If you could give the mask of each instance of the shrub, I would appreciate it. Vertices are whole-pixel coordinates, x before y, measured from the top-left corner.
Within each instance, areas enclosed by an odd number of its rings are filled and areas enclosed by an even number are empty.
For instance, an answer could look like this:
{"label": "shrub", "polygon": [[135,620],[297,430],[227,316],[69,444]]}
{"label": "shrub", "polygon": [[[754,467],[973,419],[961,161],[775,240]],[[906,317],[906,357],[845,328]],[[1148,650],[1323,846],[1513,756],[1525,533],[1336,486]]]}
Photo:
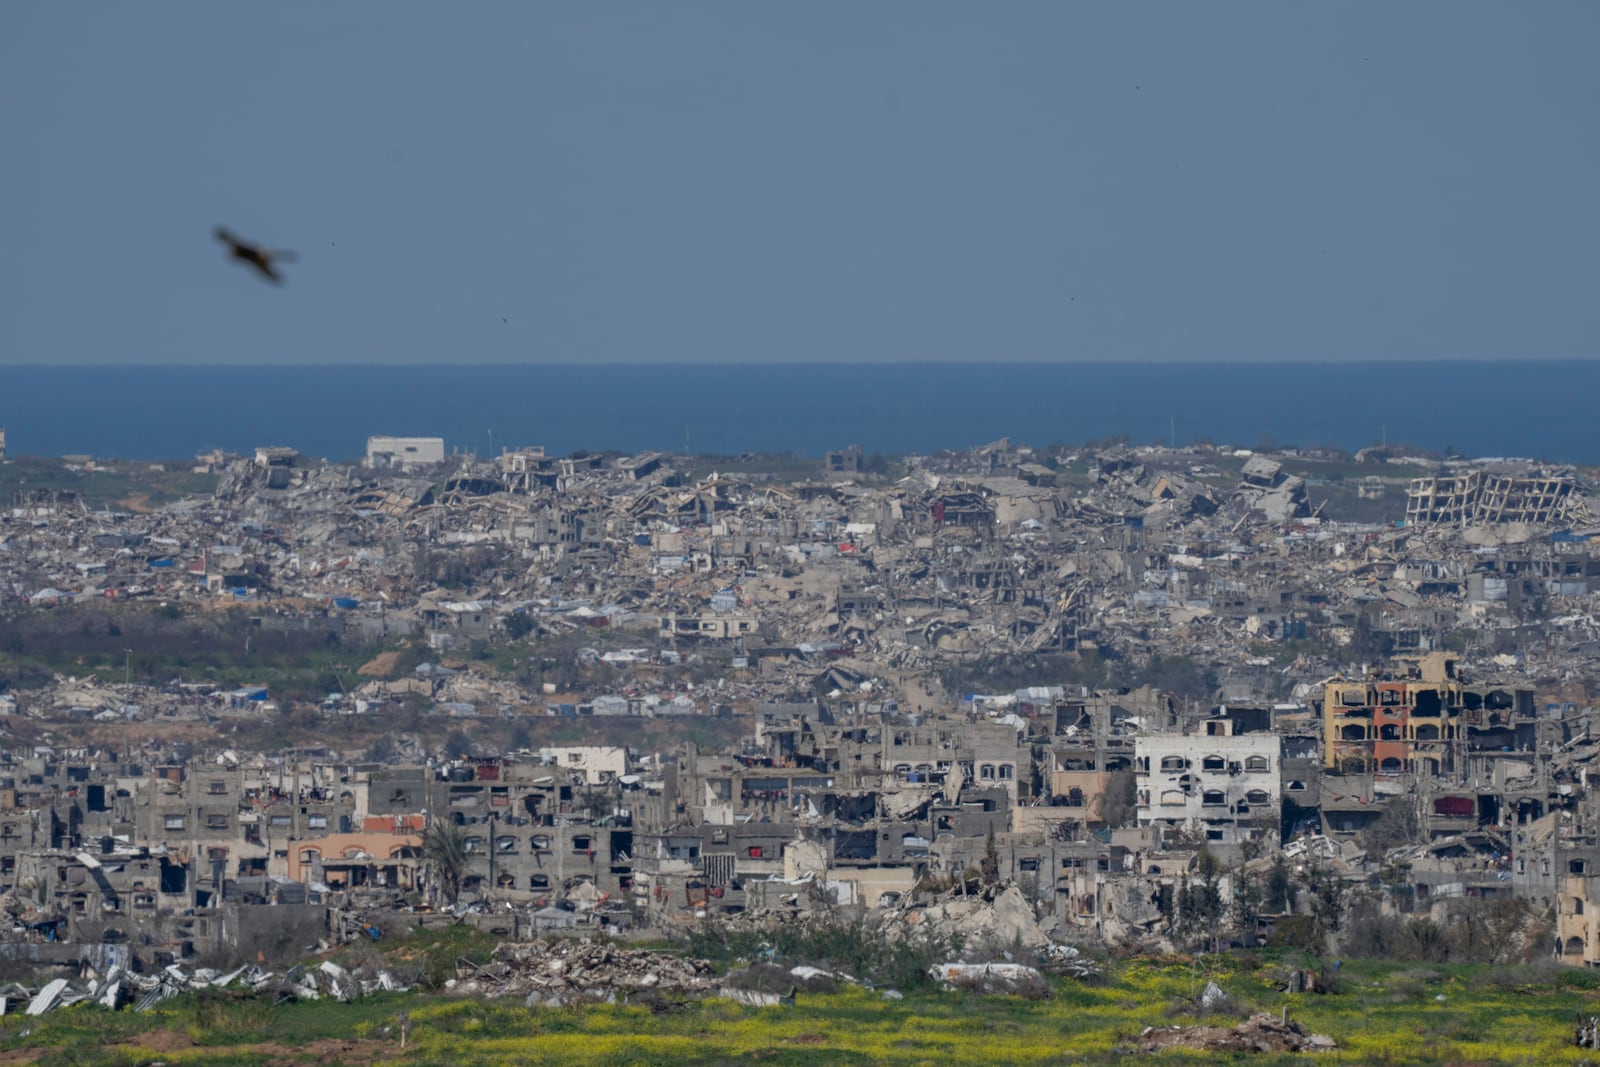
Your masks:
{"label": "shrub", "polygon": [[844,972],[868,983],[906,989],[921,988],[933,984],[928,971],[933,964],[947,961],[960,950],[960,939],[925,931],[891,938],[869,925],[861,914],[850,916],[826,916],[810,922],[764,930],[733,930],[725,924],[708,919],[689,933],[687,951],[694,956],[725,964],[738,960],[771,961],[791,966],[802,963]]}
{"label": "shrub", "polygon": [[1387,990],[1396,1002],[1402,1002],[1419,998],[1424,994],[1426,981],[1433,976],[1431,971],[1403,971],[1392,976],[1387,984]]}
{"label": "shrub", "polygon": [[1267,943],[1272,947],[1291,948],[1316,956],[1325,951],[1326,937],[1316,920],[1310,916],[1294,915],[1277,919]]}

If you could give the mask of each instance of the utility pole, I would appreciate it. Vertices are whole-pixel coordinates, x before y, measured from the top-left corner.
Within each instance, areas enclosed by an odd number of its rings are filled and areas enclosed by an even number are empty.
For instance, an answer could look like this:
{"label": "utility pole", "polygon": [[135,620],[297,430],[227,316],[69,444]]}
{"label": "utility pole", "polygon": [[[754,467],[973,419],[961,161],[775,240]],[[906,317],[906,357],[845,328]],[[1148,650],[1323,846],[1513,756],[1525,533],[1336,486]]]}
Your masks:
{"label": "utility pole", "polygon": [[125,649],[125,678],[124,683],[126,688],[131,687],[131,649]]}

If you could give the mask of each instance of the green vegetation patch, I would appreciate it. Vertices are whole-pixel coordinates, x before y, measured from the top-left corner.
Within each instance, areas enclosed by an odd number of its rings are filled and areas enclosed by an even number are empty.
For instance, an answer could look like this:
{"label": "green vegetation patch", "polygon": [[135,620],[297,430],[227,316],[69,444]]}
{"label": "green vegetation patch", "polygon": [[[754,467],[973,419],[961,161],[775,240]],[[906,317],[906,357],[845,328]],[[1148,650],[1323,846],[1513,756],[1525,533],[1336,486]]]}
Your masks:
{"label": "green vegetation patch", "polygon": [[154,507],[188,496],[208,496],[215,490],[216,475],[192,472],[193,460],[179,460],[163,463],[132,461],[100,461],[95,470],[73,469],[61,460],[29,456],[19,456],[0,465],[0,505],[10,506],[15,490],[73,491],[92,507],[112,506]]}
{"label": "green vegetation patch", "polygon": [[[1103,986],[1061,982],[1047,1001],[914,991],[898,1001],[861,987],[825,994],[799,993],[794,1006],[756,1008],[720,1000],[525,1008],[519,1001],[390,994],[345,1004],[326,1001],[277,1003],[214,992],[173,999],[144,1015],[83,1005],[35,1018],[11,1016],[0,1021],[0,1056],[5,1062],[78,1065],[82,1067],[153,1062],[267,1064],[334,1062],[498,1067],[513,1064],[736,1064],[906,1064],[976,1062],[999,1064],[1107,1064],[1127,1062],[1131,1041],[1148,1026],[1229,1026],[1256,1012],[1280,1013],[1336,1040],[1340,1050],[1313,1056],[1275,1053],[1236,1056],[1177,1049],[1147,1057],[1165,1063],[1338,1064],[1578,1064],[1594,1054],[1571,1046],[1574,1017],[1597,1011],[1600,981],[1591,973],[1545,967],[1426,966],[1362,962],[1320,967],[1327,993],[1286,994],[1280,991],[1290,968],[1313,969],[1314,961],[1297,953],[1251,952],[1221,956],[1142,959],[1122,963]],[[422,932],[408,944],[421,962],[482,948],[471,934]],[[1227,1007],[1209,1014],[1200,1007],[1200,993],[1210,981],[1225,990]],[[397,1013],[404,1010],[413,1022],[405,1051],[401,1051]]]}

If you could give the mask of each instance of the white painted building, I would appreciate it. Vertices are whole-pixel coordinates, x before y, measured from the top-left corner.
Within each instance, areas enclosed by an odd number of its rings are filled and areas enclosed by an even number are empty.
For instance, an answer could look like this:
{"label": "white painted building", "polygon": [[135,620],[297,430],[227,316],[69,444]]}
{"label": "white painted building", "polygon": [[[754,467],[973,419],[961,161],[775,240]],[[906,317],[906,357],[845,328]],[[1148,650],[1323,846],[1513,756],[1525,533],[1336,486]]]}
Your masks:
{"label": "white painted building", "polygon": [[365,466],[369,468],[390,469],[408,469],[413,467],[443,463],[445,458],[444,439],[440,437],[408,437],[370,436],[367,440]]}
{"label": "white painted building", "polygon": [[1206,724],[1219,732],[1201,735],[1156,734],[1140,736],[1135,743],[1135,768],[1137,788],[1137,814],[1140,825],[1160,824],[1177,830],[1203,830],[1207,842],[1233,845],[1275,832],[1281,816],[1281,737],[1265,731],[1238,735],[1223,732],[1230,724],[1215,719]]}
{"label": "white painted building", "polygon": [[619,746],[573,746],[540,748],[539,754],[542,759],[566,769],[583,774],[587,785],[596,785],[607,783],[621,777],[627,773],[627,748]]}

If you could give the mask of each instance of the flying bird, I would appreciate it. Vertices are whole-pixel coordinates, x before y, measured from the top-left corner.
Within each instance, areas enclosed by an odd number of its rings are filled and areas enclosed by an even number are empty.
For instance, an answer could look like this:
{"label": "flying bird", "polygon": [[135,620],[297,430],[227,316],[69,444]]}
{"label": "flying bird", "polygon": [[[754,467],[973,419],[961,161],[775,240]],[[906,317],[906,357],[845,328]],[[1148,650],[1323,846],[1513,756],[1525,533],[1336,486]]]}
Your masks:
{"label": "flying bird", "polygon": [[231,259],[248,265],[274,284],[283,285],[283,277],[277,268],[277,263],[292,262],[297,258],[293,252],[278,250],[271,250],[246,242],[223,227],[219,226],[214,229],[214,236],[228,247],[228,254]]}

